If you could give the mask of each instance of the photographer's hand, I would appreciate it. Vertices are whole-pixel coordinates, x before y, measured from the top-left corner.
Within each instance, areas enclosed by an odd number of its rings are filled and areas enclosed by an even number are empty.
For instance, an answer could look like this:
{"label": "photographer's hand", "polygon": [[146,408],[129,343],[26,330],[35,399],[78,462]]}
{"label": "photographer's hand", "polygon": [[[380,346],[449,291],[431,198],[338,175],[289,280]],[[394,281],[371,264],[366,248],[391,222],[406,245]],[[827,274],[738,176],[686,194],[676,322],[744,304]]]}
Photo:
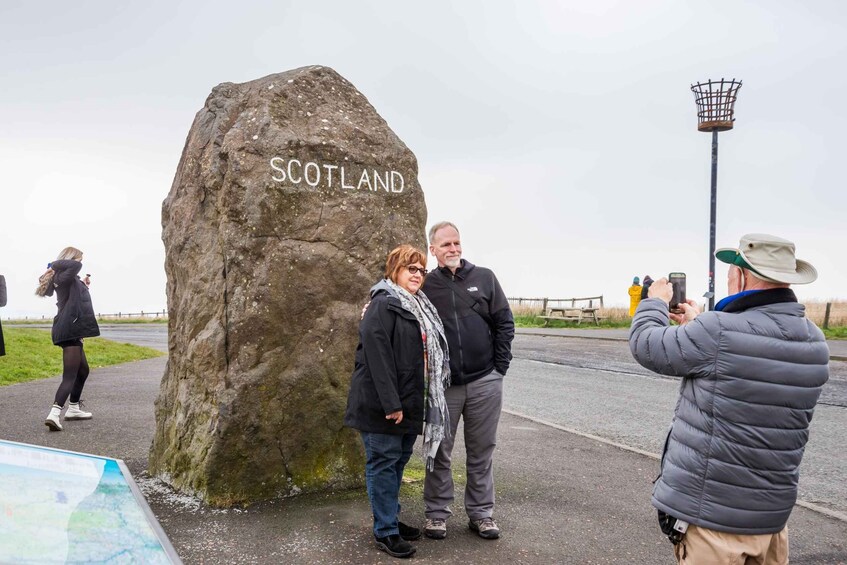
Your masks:
{"label": "photographer's hand", "polygon": [[661,278],[658,280],[653,282],[648,289],[648,298],[659,298],[667,304],[669,304],[673,296],[673,284],[669,282],[667,278]]}
{"label": "photographer's hand", "polygon": [[683,314],[678,314],[670,313],[669,315],[672,320],[680,325],[684,325],[693,320],[701,313],[698,306],[694,300],[690,299],[684,303],[680,303],[679,307],[683,310]]}

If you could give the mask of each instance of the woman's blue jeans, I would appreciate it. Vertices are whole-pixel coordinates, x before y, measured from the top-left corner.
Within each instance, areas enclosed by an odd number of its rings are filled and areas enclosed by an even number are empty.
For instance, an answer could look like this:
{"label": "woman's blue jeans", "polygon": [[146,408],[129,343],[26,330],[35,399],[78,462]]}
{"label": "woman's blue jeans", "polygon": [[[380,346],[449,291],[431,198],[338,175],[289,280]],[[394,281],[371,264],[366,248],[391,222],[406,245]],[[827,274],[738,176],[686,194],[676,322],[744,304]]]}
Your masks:
{"label": "woman's blue jeans", "polygon": [[399,435],[361,432],[366,454],[366,484],[374,519],[373,531],[376,537],[383,537],[398,533],[398,515],[400,511],[399,492],[405,466],[411,457],[417,434],[409,434]]}

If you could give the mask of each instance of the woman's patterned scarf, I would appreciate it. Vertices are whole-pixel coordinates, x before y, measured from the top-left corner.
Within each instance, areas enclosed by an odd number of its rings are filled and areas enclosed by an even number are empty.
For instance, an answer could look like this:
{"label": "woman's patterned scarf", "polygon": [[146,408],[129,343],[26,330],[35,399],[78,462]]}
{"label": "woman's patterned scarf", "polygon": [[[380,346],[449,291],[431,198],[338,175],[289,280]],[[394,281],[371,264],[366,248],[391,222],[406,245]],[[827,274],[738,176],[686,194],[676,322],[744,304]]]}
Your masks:
{"label": "woman's patterned scarf", "polygon": [[444,391],[450,384],[450,369],[448,347],[442,322],[435,308],[423,292],[419,291],[413,295],[389,279],[384,280],[395,293],[403,308],[413,314],[427,335],[426,344],[427,355],[426,386],[426,409],[423,445],[423,454],[427,469],[433,470],[434,459],[441,441],[446,437],[450,430],[449,417]]}

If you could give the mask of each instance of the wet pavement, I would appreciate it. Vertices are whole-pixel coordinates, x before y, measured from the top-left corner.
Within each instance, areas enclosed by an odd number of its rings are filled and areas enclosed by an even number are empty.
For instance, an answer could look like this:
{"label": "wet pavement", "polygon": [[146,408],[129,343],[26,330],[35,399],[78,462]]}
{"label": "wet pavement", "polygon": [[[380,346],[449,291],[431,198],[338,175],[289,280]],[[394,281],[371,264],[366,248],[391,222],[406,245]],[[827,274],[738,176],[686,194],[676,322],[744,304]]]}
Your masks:
{"label": "wet pavement", "polygon": [[[548,338],[520,333],[515,342],[515,360],[507,378],[495,463],[497,506],[495,513],[504,535],[497,541],[484,541],[467,530],[460,494],[446,541],[420,540],[414,561],[428,563],[673,563],[671,545],[660,535],[649,499],[658,464],[654,457],[672,412],[677,383],[649,374],[628,357],[627,345],[619,339]],[[93,371],[86,388],[87,406],[96,413],[93,420],[68,423],[65,432],[49,433],[42,423],[59,377],[0,388],[0,438],[125,459],[178,554],[188,563],[388,563],[396,561],[375,549],[370,533],[370,511],[364,490],[312,494],[240,508],[215,510],[145,474],[153,429],[153,405],[167,358],[158,358]],[[843,414],[847,408],[824,405],[816,411],[810,444],[801,471],[801,496],[836,513],[845,498],[842,448],[843,422],[827,413]],[[797,506],[790,520],[792,563],[847,563],[847,521]],[[418,479],[402,488],[403,519],[420,527],[424,519]],[[118,328],[123,341],[145,341],[164,348],[167,338],[165,326]],[[464,462],[460,429],[456,453],[456,477],[461,482]],[[417,455],[410,466],[412,479],[420,476],[422,466]],[[832,459],[818,459],[816,449]]]}

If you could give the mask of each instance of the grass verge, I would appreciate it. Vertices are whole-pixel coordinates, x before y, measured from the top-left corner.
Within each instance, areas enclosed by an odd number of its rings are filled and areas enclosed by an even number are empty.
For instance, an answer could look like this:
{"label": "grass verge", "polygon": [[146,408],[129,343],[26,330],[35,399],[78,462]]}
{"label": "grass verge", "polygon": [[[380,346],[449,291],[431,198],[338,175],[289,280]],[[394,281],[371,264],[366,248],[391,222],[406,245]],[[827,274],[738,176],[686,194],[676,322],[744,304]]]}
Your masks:
{"label": "grass verge", "polygon": [[847,339],[847,327],[834,327],[836,328],[822,329],[827,339]]}
{"label": "grass verge", "polygon": [[[631,320],[603,319],[599,319],[599,326],[590,320],[585,320],[580,324],[574,321],[568,321],[550,320],[546,327],[555,328],[603,329],[618,328],[629,328]],[[515,326],[526,328],[538,328],[545,327],[545,320],[533,315],[514,315]]]}
{"label": "grass verge", "polygon": [[[0,386],[26,382],[62,374],[62,355],[60,349],[52,344],[50,331],[37,329],[10,327],[3,328],[7,356],[0,357]],[[91,369],[161,356],[165,353],[149,348],[111,341],[103,338],[86,338],[85,343],[85,353]]]}
{"label": "grass verge", "polygon": [[[551,328],[594,329],[628,329],[631,324],[631,319],[622,320],[618,319],[601,319],[599,326],[590,321],[585,321],[579,325],[575,322],[565,321],[551,320],[546,327]],[[514,318],[516,327],[523,328],[543,328],[545,320],[533,315],[515,315]],[[822,330],[827,339],[836,340],[847,340],[847,326],[840,326]]]}
{"label": "grass verge", "polygon": [[[139,317],[98,317],[97,319],[99,324],[165,324],[169,321],[167,317],[157,317],[153,318]],[[33,318],[31,319],[12,319],[4,321],[3,323],[12,326],[41,325],[48,324],[52,324],[53,318]]]}

